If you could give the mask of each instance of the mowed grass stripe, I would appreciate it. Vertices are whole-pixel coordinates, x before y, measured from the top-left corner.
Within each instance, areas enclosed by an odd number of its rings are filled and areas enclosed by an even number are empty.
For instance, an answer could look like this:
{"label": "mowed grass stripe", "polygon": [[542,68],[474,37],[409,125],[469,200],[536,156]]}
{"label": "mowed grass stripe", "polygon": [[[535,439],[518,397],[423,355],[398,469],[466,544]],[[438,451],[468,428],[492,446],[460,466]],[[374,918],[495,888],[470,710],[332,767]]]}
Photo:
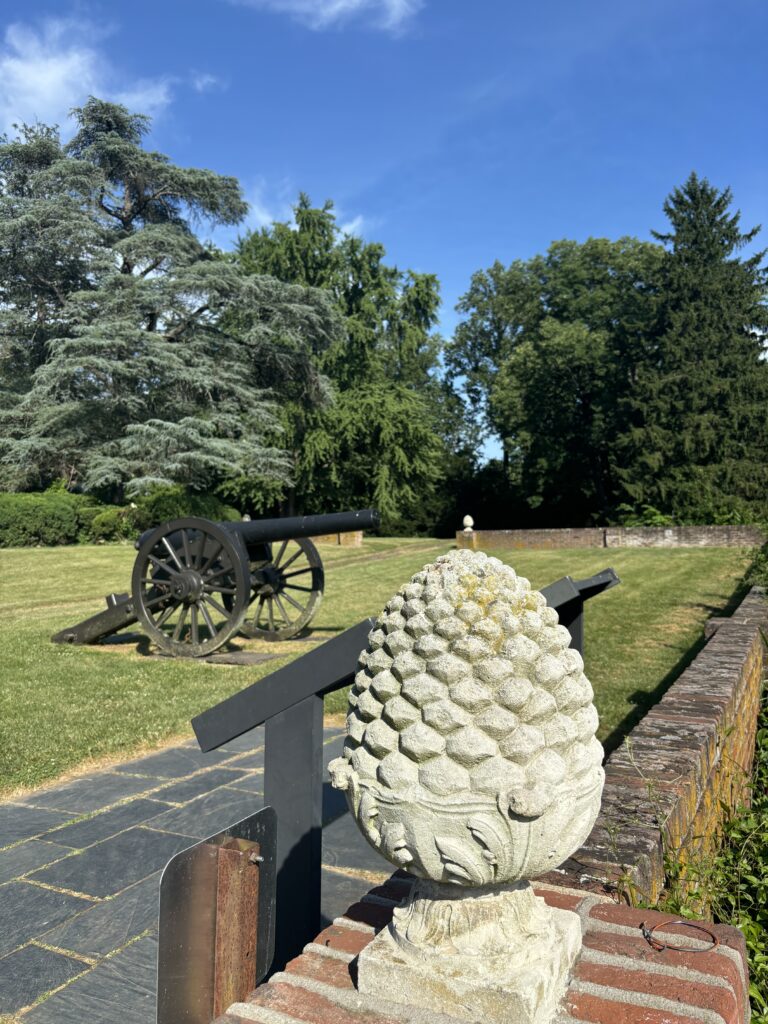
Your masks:
{"label": "mowed grass stripe", "polygon": [[[304,643],[269,644],[237,639],[236,646],[280,654],[280,659],[255,667],[225,666],[147,656],[148,643],[129,643],[118,648],[51,645],[51,634],[102,609],[104,593],[126,590],[135,553],[129,544],[46,549],[17,549],[0,551],[0,610],[6,630],[0,672],[0,792],[7,796],[20,787],[32,787],[79,768],[111,758],[127,758],[176,738],[191,736],[189,721],[194,715],[312,648]],[[580,578],[612,564],[623,580],[622,585],[587,605],[585,657],[601,717],[601,738],[609,737],[658,694],[678,670],[701,635],[703,622],[731,602],[750,558],[747,552],[729,549],[647,550],[581,550],[495,552],[539,587],[567,573]],[[375,538],[354,549],[323,545],[322,556],[327,569],[325,598],[313,623],[314,637],[329,637],[369,615],[377,615],[386,600],[420,567],[451,547],[451,541]],[[346,698],[340,693],[327,698],[327,711],[344,711]]]}

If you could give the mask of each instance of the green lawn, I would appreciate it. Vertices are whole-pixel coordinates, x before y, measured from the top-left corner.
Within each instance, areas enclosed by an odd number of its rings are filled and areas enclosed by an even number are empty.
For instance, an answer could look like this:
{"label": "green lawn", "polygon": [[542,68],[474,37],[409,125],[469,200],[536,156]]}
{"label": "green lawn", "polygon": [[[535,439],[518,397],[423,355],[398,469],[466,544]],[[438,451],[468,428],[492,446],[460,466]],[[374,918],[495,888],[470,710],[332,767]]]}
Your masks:
{"label": "green lawn", "polygon": [[[131,545],[0,550],[0,612],[4,628],[3,656],[0,665],[0,793],[35,786],[73,769],[155,747],[178,735],[191,736],[190,717],[311,648],[308,644],[294,641],[275,646],[249,640],[248,648],[281,652],[283,659],[250,669],[150,657],[147,641],[108,647],[71,647],[50,644],[50,635],[103,608],[102,594],[127,588],[135,552]],[[682,667],[701,637],[703,621],[732,603],[750,556],[745,551],[721,549],[582,550],[495,552],[539,587],[567,573],[580,578],[612,564],[623,584],[587,605],[585,661],[601,717],[601,738],[614,745],[621,732],[654,701]],[[333,634],[378,611],[391,594],[419,568],[451,545],[448,541],[372,539],[359,550],[324,546],[321,552],[327,569],[325,597],[313,624],[315,636]],[[326,701],[329,713],[344,710],[344,697],[337,693]]]}

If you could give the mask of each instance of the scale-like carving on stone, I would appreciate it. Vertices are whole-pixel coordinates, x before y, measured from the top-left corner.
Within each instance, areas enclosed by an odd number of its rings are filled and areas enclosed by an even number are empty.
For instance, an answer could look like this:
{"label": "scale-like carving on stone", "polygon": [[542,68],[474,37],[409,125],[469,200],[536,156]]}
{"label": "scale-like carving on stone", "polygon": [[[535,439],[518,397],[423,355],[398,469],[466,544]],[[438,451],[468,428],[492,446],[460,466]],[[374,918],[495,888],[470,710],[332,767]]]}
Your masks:
{"label": "scale-like carving on stone", "polygon": [[[344,754],[329,765],[333,785],[346,791],[349,805],[365,838],[390,861],[420,879],[406,907],[396,913],[392,927],[368,947],[359,964],[360,989],[390,982],[387,971],[397,968],[401,993],[404,967],[430,960],[431,983],[421,978],[409,996],[415,1004],[456,1013],[455,983],[470,987],[463,1016],[473,1019],[537,1022],[547,1019],[580,943],[577,916],[548,910],[523,880],[556,867],[585,841],[598,813],[603,782],[602,747],[595,737],[598,720],[580,654],[569,647],[571,637],[541,593],[499,560],[474,551],[452,551],[421,570],[387,604],[370,635],[351,692]],[[487,984],[490,966],[504,982],[507,1011],[517,999],[515,1016],[493,1016],[499,984]],[[510,973],[536,981],[534,1006],[526,993],[514,997]],[[432,992],[446,975],[454,979],[450,993]],[[561,948],[553,960],[552,942]]]}

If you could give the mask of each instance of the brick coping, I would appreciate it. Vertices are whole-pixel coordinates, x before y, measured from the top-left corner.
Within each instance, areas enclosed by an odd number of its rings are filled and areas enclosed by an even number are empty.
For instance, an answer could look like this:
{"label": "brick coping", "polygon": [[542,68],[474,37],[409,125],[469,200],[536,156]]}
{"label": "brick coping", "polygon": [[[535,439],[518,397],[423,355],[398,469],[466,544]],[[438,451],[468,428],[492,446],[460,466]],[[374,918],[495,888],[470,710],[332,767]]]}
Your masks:
{"label": "brick coping", "polygon": [[[726,925],[708,925],[720,940],[718,949],[707,951],[708,944],[691,937],[691,930],[680,926],[659,927],[654,936],[691,947],[691,952],[655,951],[639,931],[642,921],[652,928],[675,920],[671,915],[631,908],[595,894],[563,887],[536,885],[536,892],[551,906],[576,912],[582,922],[583,946],[554,1024],[572,1024],[577,1021],[601,1024],[742,1024],[749,1021],[748,975],[745,940],[737,929]],[[378,999],[360,996],[354,985],[357,955],[390,920],[395,906],[407,895],[412,881],[400,871],[385,884],[374,889],[318,935],[286,968],[252,992],[244,1002],[234,1004],[216,1024],[445,1024],[466,1024],[466,1020],[437,1014]]]}
{"label": "brick coping", "polygon": [[768,605],[764,592],[754,587],[730,618],[717,619],[706,645],[606,761],[606,777],[600,813],[593,829],[583,846],[558,869],[541,877],[546,882],[607,893],[622,892],[638,901],[654,904],[665,884],[665,856],[684,861],[709,852],[727,809],[748,800],[759,705],[768,663],[764,638],[768,627]]}

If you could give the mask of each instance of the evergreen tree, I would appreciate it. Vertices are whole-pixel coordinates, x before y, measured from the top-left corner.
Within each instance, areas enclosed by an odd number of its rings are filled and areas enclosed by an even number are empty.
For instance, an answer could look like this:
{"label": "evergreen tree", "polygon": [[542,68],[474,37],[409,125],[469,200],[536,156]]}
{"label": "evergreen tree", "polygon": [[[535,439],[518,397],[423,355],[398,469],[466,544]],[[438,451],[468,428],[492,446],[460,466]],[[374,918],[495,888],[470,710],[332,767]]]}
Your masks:
{"label": "evergreen tree", "polygon": [[442,458],[445,454],[439,428],[445,393],[435,376],[441,340],[433,332],[439,304],[438,284],[434,275],[403,272],[385,263],[384,247],[341,232],[337,225],[331,201],[315,208],[303,193],[294,209],[295,224],[276,223],[242,239],[238,247],[238,265],[248,274],[269,274],[283,281],[325,289],[342,319],[343,329],[329,347],[314,354],[315,367],[331,381],[334,403],[326,409],[308,406],[301,391],[284,411],[284,423],[293,448],[296,486],[288,501],[307,512],[373,504],[381,510],[388,530],[427,528],[435,518],[436,486],[443,472]]}
{"label": "evergreen tree", "polygon": [[[2,454],[6,485],[19,488],[41,487],[60,477],[70,486],[112,494],[161,482],[176,482],[204,490],[237,473],[285,484],[291,465],[280,442],[281,425],[275,403],[282,381],[264,380],[258,357],[273,347],[293,354],[282,380],[304,375],[323,391],[309,353],[332,343],[338,322],[323,293],[261,277],[244,278],[232,263],[199,242],[189,226],[191,217],[213,224],[236,224],[247,210],[237,181],[209,171],[175,166],[164,155],[142,148],[149,120],[118,105],[92,98],[73,112],[79,129],[64,148],[54,127],[22,127],[18,138],[0,146],[0,362],[4,392],[6,439]],[[248,321],[237,334],[223,328],[224,317],[235,306]]]}
{"label": "evergreen tree", "polygon": [[766,276],[761,266],[764,251],[742,259],[739,252],[756,237],[759,227],[742,233],[739,212],[733,212],[731,189],[719,190],[693,172],[684,184],[672,192],[663,205],[671,230],[653,234],[666,247],[656,325],[631,399],[632,422],[622,441],[623,484],[634,503],[651,505],[679,521],[718,522],[749,520],[766,515],[768,484],[768,368],[765,345],[768,311],[765,304]]}

